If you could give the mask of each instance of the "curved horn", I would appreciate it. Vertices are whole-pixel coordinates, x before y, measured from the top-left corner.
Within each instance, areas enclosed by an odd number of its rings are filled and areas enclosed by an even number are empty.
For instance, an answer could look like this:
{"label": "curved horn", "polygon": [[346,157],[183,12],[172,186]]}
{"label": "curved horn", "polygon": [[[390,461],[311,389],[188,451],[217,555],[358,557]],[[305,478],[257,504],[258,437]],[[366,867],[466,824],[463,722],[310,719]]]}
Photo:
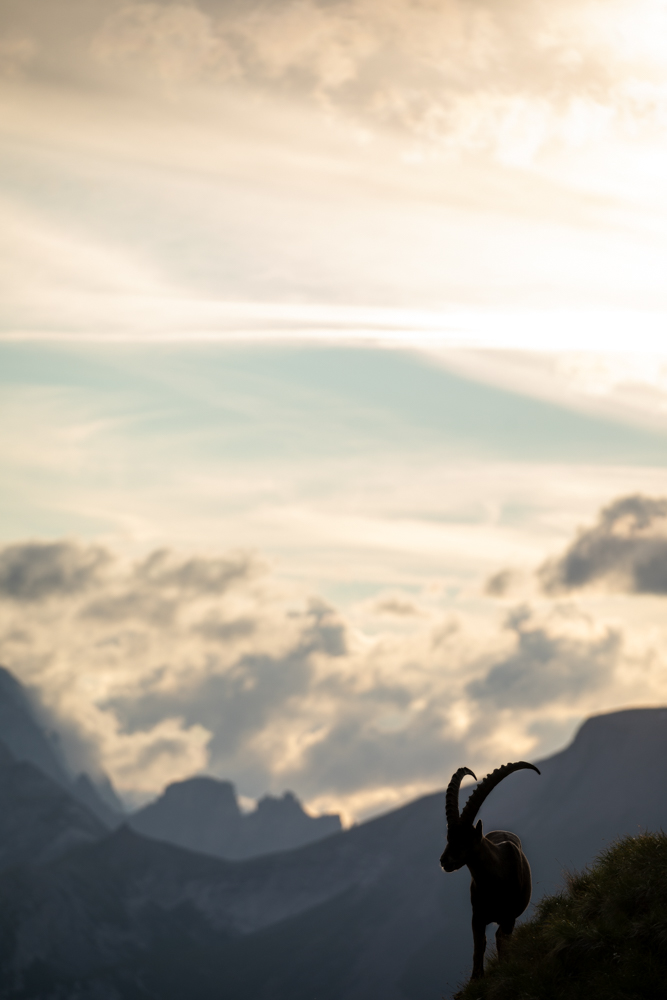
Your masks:
{"label": "curved horn", "polygon": [[472,824],[483,802],[496,785],[511,773],[520,769],[531,769],[540,774],[539,769],[528,762],[520,761],[503,765],[484,777],[471,794],[461,812],[460,821]]}
{"label": "curved horn", "polygon": [[458,802],[459,790],[462,779],[465,775],[470,775],[476,780],[476,776],[468,767],[460,767],[453,775],[447,788],[445,806],[446,810],[447,828],[449,829],[458,823],[459,817],[459,807]]}

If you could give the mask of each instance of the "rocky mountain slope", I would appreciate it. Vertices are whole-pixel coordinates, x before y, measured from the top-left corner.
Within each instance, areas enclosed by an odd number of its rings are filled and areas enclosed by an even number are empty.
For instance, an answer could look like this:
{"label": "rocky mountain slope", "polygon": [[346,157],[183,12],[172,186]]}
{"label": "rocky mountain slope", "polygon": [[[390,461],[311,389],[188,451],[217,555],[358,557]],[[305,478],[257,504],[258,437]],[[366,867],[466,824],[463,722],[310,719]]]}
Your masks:
{"label": "rocky mountain slope", "polygon": [[38,768],[28,762],[17,762],[4,745],[0,742],[0,870],[19,864],[42,864],[62,855],[77,845],[98,840],[109,831],[95,815]]}
{"label": "rocky mountain slope", "polygon": [[[239,996],[282,996],[282,989],[310,996],[312,974],[321,975],[310,963],[324,947],[328,967],[341,965],[324,995],[343,995],[373,952],[383,953],[391,941],[380,980],[389,988],[429,931],[429,920],[440,907],[442,886],[433,876],[441,815],[440,796],[432,796],[379,819],[304,848],[239,863],[223,861],[147,839],[124,827],[91,845],[77,849],[50,864],[13,869],[0,877],[0,899],[4,900],[0,928],[0,996],[41,998],[61,995],[127,997],[184,996],[200,997]],[[373,962],[371,980],[378,981],[378,964]],[[332,940],[328,928],[341,923]]]}
{"label": "rocky mountain slope", "polygon": [[108,780],[103,778],[101,787],[84,774],[75,777],[70,772],[64,757],[60,750],[56,735],[47,733],[25,691],[9,670],[0,666],[0,738],[16,761],[30,763],[93,811],[109,829],[116,825],[122,820],[122,805],[116,796]]}
{"label": "rocky mountain slope", "polygon": [[[339,817],[334,815],[313,817],[306,813],[294,795],[287,791],[282,797],[266,796],[258,801],[255,811],[244,814],[239,807],[232,783],[208,777],[196,777],[169,785],[158,799],[126,818],[134,829],[151,837],[194,850],[230,859],[239,859],[300,846],[313,842],[341,829]],[[6,668],[0,667],[0,737],[16,762],[28,762],[94,813],[107,829],[115,829],[125,818],[123,806],[108,779],[103,774],[94,781],[85,773],[75,777],[70,771],[59,746],[57,735],[47,732],[24,689]]]}
{"label": "rocky mountain slope", "polygon": [[590,718],[584,722],[572,742],[565,750],[539,763],[541,777],[518,773],[505,780],[487,800],[480,813],[485,828],[514,829],[521,837],[533,868],[537,892],[541,895],[556,888],[563,868],[581,868],[603,847],[618,837],[667,826],[667,797],[662,793],[667,777],[667,708],[625,710]]}
{"label": "rocky mountain slope", "polygon": [[34,710],[23,688],[13,675],[6,669],[0,666],[0,737],[16,761],[29,761],[57,783],[64,787],[70,785],[70,778],[66,764],[54,739],[48,736],[43,727],[36,719]]}
{"label": "rocky mountain slope", "polygon": [[[35,861],[0,873],[0,999],[5,1000],[177,1000],[187,995],[192,1000],[313,1000],[362,1000],[377,996],[387,1000],[420,1000],[451,994],[469,973],[472,949],[467,871],[445,876],[437,864],[445,840],[444,793],[433,794],[374,820],[294,850],[233,862],[149,839],[125,827],[52,858],[35,848]],[[564,865],[581,867],[616,836],[667,825],[667,800],[662,794],[667,776],[667,710],[647,709],[614,713],[587,720],[568,749],[538,764],[543,775],[522,771],[509,776],[490,796],[481,813],[486,828],[509,827],[521,836],[534,872],[535,900],[554,884]],[[221,791],[230,806],[229,789]]]}
{"label": "rocky mountain slope", "polygon": [[667,977],[667,835],[661,832],[642,834],[621,839],[605,850],[585,872],[569,880],[564,892],[542,898],[534,918],[525,922],[515,933],[506,959],[501,963],[489,961],[484,978],[468,984],[459,1000],[515,1000],[520,997],[539,997],[547,1000],[660,1000],[664,997]]}

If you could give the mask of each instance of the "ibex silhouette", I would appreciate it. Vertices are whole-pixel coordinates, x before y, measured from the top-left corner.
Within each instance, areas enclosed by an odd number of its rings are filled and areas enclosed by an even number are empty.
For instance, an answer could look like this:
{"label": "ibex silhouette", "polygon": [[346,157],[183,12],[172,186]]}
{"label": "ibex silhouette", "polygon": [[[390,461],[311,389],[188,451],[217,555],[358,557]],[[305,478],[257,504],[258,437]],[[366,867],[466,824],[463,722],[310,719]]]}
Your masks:
{"label": "ibex silhouette", "polygon": [[473,791],[460,814],[458,800],[460,784],[464,775],[471,775],[476,781],[476,775],[466,767],[459,768],[452,777],[446,793],[447,845],[440,859],[441,866],[447,872],[452,872],[467,864],[471,874],[472,924],[474,947],[472,979],[484,976],[484,955],[486,947],[486,925],[497,922],[496,944],[499,958],[503,956],[506,943],[513,930],[516,919],[523,913],[530,901],[532,887],[530,866],[522,850],[520,838],[511,832],[493,831],[484,836],[481,819],[474,827],[473,822],[483,802],[495,786],[508,775],[516,770],[528,768],[540,773],[534,765],[523,761],[502,765],[485,777]]}

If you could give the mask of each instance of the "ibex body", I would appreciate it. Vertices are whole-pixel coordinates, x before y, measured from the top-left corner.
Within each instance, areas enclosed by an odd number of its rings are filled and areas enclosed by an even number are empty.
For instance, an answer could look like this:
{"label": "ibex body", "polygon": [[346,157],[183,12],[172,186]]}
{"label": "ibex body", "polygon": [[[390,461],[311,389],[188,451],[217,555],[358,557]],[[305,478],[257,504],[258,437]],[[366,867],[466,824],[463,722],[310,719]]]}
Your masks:
{"label": "ibex body", "polygon": [[473,791],[460,815],[458,803],[459,787],[464,774],[477,778],[468,768],[459,768],[452,777],[446,793],[447,845],[440,859],[441,866],[448,873],[467,865],[471,874],[472,925],[474,944],[472,979],[484,976],[484,955],[486,947],[486,926],[490,923],[497,923],[496,943],[499,957],[503,954],[505,944],[514,927],[515,922],[529,904],[531,895],[531,875],[529,863],[522,850],[520,839],[513,833],[505,831],[492,831],[484,836],[481,819],[473,826],[477,812],[490,791],[506,776],[516,770],[527,768],[540,772],[534,765],[522,761],[504,765],[485,777]]}

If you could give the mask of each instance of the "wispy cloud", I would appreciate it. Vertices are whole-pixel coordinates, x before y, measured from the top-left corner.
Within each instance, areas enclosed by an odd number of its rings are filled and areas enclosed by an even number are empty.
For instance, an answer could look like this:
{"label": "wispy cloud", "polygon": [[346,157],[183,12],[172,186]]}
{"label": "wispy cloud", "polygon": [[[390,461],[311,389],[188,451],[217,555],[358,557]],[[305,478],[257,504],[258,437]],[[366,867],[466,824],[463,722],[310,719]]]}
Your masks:
{"label": "wispy cloud", "polygon": [[[663,325],[666,211],[662,188],[667,67],[655,39],[664,33],[664,11],[658,1],[548,4],[516,0],[476,3],[357,0],[214,3],[36,1],[30,5],[8,4],[0,13],[4,49],[2,229],[7,246],[4,337],[191,339],[343,339],[395,343],[595,349],[650,349]],[[341,310],[365,306],[354,316]]]}

